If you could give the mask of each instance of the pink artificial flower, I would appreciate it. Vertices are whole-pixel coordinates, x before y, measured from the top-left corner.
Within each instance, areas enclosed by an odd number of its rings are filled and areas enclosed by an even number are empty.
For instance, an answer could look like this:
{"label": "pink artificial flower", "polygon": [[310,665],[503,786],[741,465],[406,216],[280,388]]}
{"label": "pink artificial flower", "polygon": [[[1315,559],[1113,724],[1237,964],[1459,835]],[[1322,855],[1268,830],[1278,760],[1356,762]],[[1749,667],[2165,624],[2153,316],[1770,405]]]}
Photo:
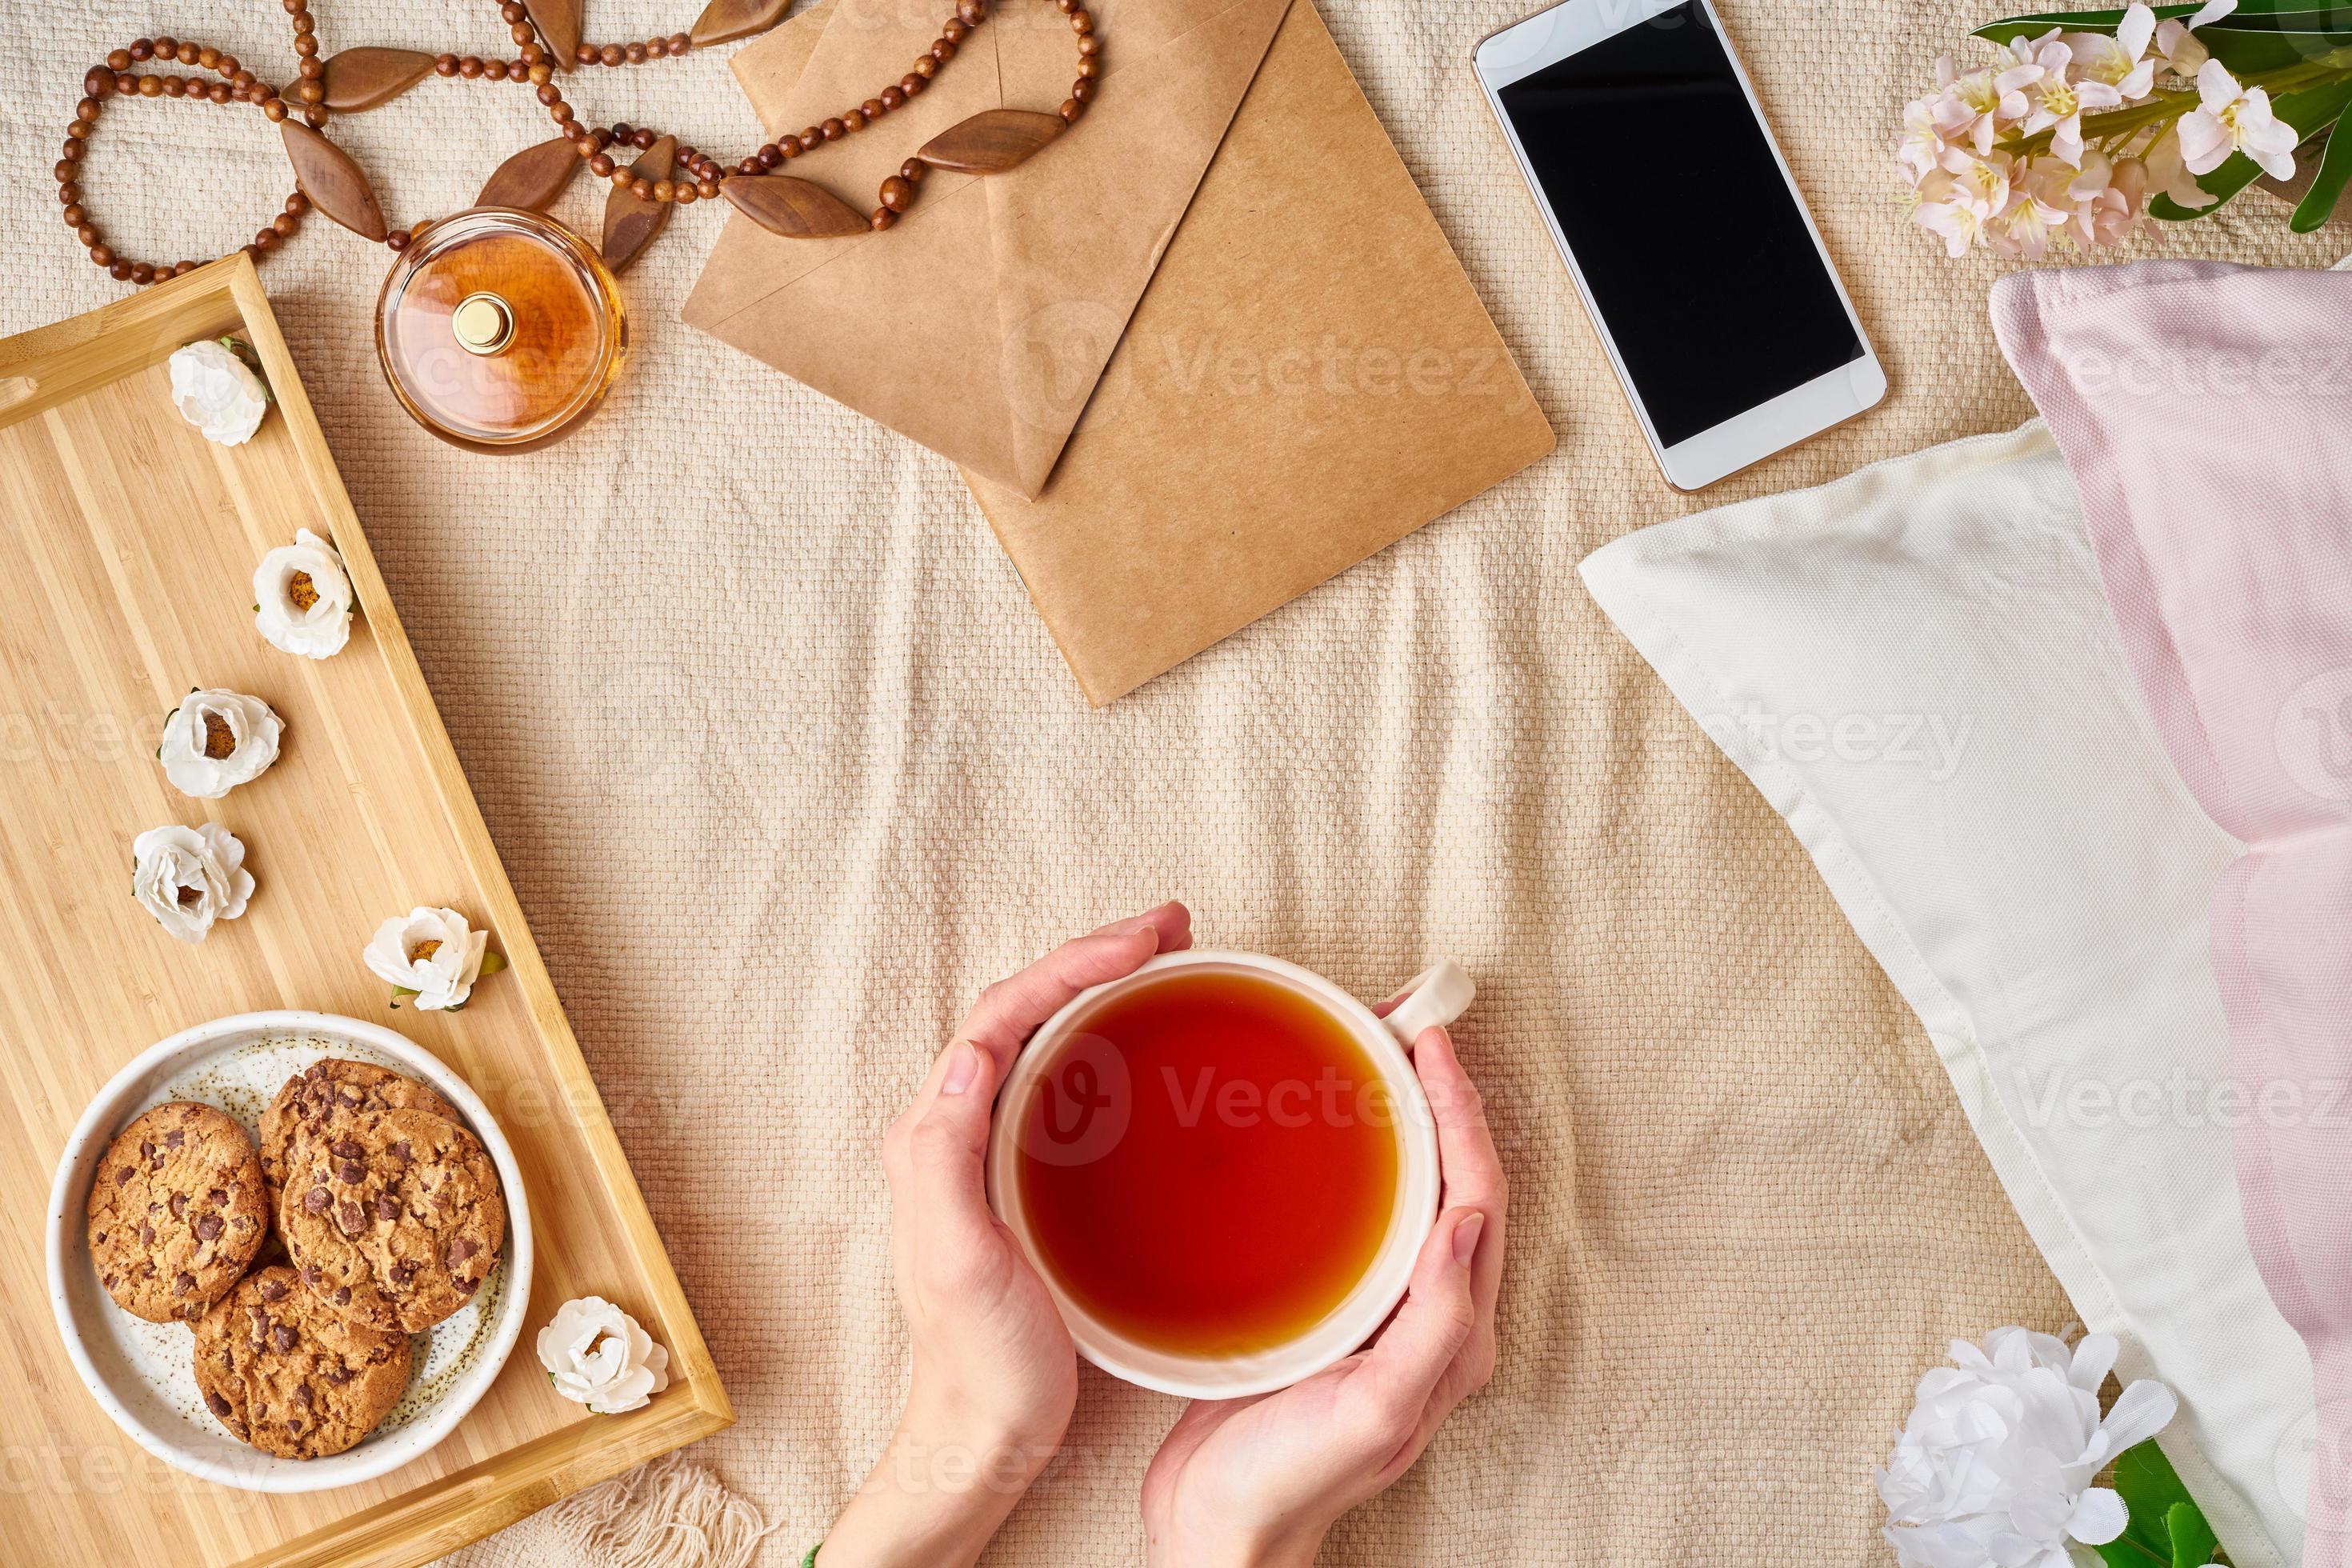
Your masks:
{"label": "pink artificial flower", "polygon": [[2181,208],[2195,211],[2215,205],[2218,198],[2201,189],[2186,165],[2179,126],[2169,129],[2145,153],[2144,161],[2148,184]]}
{"label": "pink artificial flower", "polygon": [[2029,105],[2024,93],[2017,88],[2004,88],[1992,69],[1985,68],[1960,75],[1944,83],[1937,118],[1948,142],[1971,144],[1979,156],[1990,154],[1999,130],[2025,117]]}
{"label": "pink artificial flower", "polygon": [[2234,13],[2238,0],[2210,0],[2184,22],[2177,18],[2164,20],[2155,32],[2156,46],[2171,71],[2182,77],[2195,77],[2210,58],[2210,50],[2193,36],[2195,30]]}
{"label": "pink artificial flower", "polygon": [[2178,129],[2183,164],[2191,174],[2210,174],[2236,152],[2242,152],[2273,179],[2291,179],[2296,172],[2293,153],[2300,139],[2294,129],[2275,117],[2267,90],[2258,87],[2245,89],[2220,61],[2208,59],[2197,74],[2201,106],[2183,117]]}
{"label": "pink artificial flower", "polygon": [[2098,82],[2115,89],[2125,101],[2144,99],[2152,91],[2157,61],[2145,56],[2158,26],[2153,11],[2143,0],[2133,0],[2113,37],[2102,34],[2065,34],[2063,39],[2072,52],[2074,65],[2086,80]]}
{"label": "pink artificial flower", "polygon": [[2065,200],[2073,207],[2066,229],[2086,249],[2123,243],[2136,232],[2142,217],[2148,182],[2147,168],[2138,158],[2112,161],[2095,151],[2087,153],[2082,168],[2065,186]]}

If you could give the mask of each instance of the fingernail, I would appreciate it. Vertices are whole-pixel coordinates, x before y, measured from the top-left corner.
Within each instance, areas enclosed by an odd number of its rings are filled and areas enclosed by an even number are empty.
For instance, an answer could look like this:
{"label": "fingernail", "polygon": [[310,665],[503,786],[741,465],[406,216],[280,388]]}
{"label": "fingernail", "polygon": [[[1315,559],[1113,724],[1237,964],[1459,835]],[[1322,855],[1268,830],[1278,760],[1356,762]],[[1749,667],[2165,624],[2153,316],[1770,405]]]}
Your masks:
{"label": "fingernail", "polygon": [[1465,1267],[1470,1263],[1483,1232],[1485,1218],[1483,1213],[1475,1212],[1457,1225],[1452,1237],[1452,1251],[1456,1265]]}
{"label": "fingernail", "polygon": [[968,1090],[977,1076],[980,1065],[976,1047],[971,1042],[959,1040],[952,1047],[940,1090],[943,1095],[960,1096]]}

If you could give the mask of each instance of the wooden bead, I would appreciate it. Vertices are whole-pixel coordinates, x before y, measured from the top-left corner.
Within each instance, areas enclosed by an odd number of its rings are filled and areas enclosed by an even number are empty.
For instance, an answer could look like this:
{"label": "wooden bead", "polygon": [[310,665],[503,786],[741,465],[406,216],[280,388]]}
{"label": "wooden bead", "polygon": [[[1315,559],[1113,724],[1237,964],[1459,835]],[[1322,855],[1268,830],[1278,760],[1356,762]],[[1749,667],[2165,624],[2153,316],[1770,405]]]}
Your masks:
{"label": "wooden bead", "polygon": [[272,124],[285,121],[289,111],[287,105],[280,100],[273,98],[267,100],[262,106],[266,117]]}
{"label": "wooden bead", "polygon": [[131,281],[142,285],[152,282],[153,279],[153,269],[146,263],[135,263],[131,268]]}
{"label": "wooden bead", "polygon": [[914,184],[902,176],[893,175],[884,180],[880,185],[879,197],[883,206],[895,213],[903,213],[911,206],[914,197]]}
{"label": "wooden bead", "polygon": [[690,182],[678,182],[674,186],[672,200],[678,205],[691,205],[699,198],[698,185]]}
{"label": "wooden bead", "polygon": [[66,226],[74,230],[79,230],[87,222],[88,216],[86,209],[79,204],[65,206],[61,215]]}
{"label": "wooden bead", "polygon": [[132,62],[144,62],[152,57],[154,50],[153,41],[145,37],[133,41],[127,51]]}
{"label": "wooden bead", "polygon": [[971,29],[960,18],[951,18],[942,25],[941,36],[950,43],[961,44],[970,36]]}
{"label": "wooden bead", "polygon": [[646,40],[645,47],[648,58],[666,58],[669,52],[667,42],[666,38],[657,37]]}
{"label": "wooden bead", "polygon": [[1090,14],[1082,9],[1075,9],[1070,14],[1070,25],[1073,31],[1082,36],[1092,34],[1095,25],[1094,20]]}
{"label": "wooden bead", "polygon": [[988,15],[987,0],[960,0],[957,8],[959,18],[968,26],[976,27],[985,21]]}
{"label": "wooden bead", "polygon": [[118,48],[110,51],[106,58],[106,66],[110,72],[118,74],[126,72],[134,60],[127,48]]}
{"label": "wooden bead", "polygon": [[299,226],[299,221],[291,216],[282,213],[273,219],[269,226],[282,238],[290,237],[296,233]]}
{"label": "wooden bead", "polygon": [[933,43],[929,52],[931,58],[940,65],[943,65],[952,60],[956,52],[956,45],[943,37]]}
{"label": "wooden bead", "polygon": [[500,8],[501,19],[510,25],[518,25],[527,20],[528,9],[517,0],[505,0]]}
{"label": "wooden bead", "polygon": [[91,245],[89,248],[89,258],[94,264],[102,268],[111,265],[115,258],[112,250],[102,243]]}
{"label": "wooden bead", "polygon": [[716,178],[699,180],[696,187],[698,197],[705,200],[717,199],[720,193],[719,182]]}
{"label": "wooden bead", "polygon": [[1097,91],[1095,81],[1081,77],[1073,83],[1072,98],[1082,104],[1090,103]]}
{"label": "wooden bead", "polygon": [[242,75],[250,79],[249,73],[244,72],[236,56],[224,53],[219,56],[215,69],[223,76],[233,79]]}
{"label": "wooden bead", "polygon": [[55,176],[58,184],[63,184],[75,180],[78,173],[77,162],[73,160],[60,160],[54,167]]}
{"label": "wooden bead", "polygon": [[304,80],[297,83],[293,89],[294,96],[305,105],[314,106],[323,102],[324,89],[320,83],[314,80]]}
{"label": "wooden bead", "polygon": [[611,176],[614,171],[615,165],[614,160],[607,154],[598,153],[591,156],[588,165],[594,175],[601,178]]}
{"label": "wooden bead", "polygon": [[509,27],[509,41],[519,47],[534,44],[537,36],[534,28],[526,23],[519,23]]}
{"label": "wooden bead", "polygon": [[286,213],[299,216],[310,211],[310,203],[305,194],[298,190],[286,198],[283,209]]}
{"label": "wooden bead", "polygon": [[812,150],[824,139],[821,127],[810,126],[803,130],[799,135],[804,150]]}
{"label": "wooden bead", "polygon": [[386,245],[396,253],[402,251],[408,247],[412,240],[411,231],[406,230],[395,230],[387,235]]}
{"label": "wooden bead", "polygon": [[599,64],[600,53],[596,46],[583,43],[575,47],[573,53],[575,64],[584,66]]}
{"label": "wooden bead", "polygon": [[1098,55],[1102,47],[1100,34],[1087,34],[1080,37],[1077,40],[1077,49],[1081,57],[1094,57]]}
{"label": "wooden bead", "polygon": [[902,106],[908,100],[905,92],[898,86],[893,85],[884,89],[878,100],[886,110],[893,110]]}
{"label": "wooden bead", "polygon": [[642,200],[653,200],[653,182],[642,176],[632,178],[627,187],[632,195]]}
{"label": "wooden bead", "polygon": [[630,64],[644,64],[648,57],[644,44],[640,42],[632,42],[624,47],[624,58]]}
{"label": "wooden bead", "polygon": [[889,106],[886,105],[877,97],[865,100],[860,106],[860,111],[866,121],[869,123],[883,117],[888,110]]}
{"label": "wooden bead", "polygon": [[126,260],[117,259],[108,267],[109,275],[119,281],[128,281],[132,269],[131,264]]}
{"label": "wooden bead", "polygon": [[925,77],[910,73],[902,78],[898,85],[902,92],[910,99],[920,93],[928,84]]}
{"label": "wooden bead", "polygon": [[630,169],[616,169],[609,182],[615,191],[630,191],[635,181],[635,177]]}
{"label": "wooden bead", "polygon": [[162,91],[162,79],[150,75],[142,75],[137,79],[137,89],[139,95],[144,98],[155,98],[160,96]]}
{"label": "wooden bead", "polygon": [[660,138],[656,132],[648,127],[640,127],[635,129],[629,139],[634,146],[640,151],[650,150]]}
{"label": "wooden bead", "polygon": [[81,201],[81,191],[77,182],[68,181],[58,185],[58,198],[62,205],[76,205]]}
{"label": "wooden bead", "polygon": [[877,231],[887,229],[896,220],[897,215],[887,207],[877,207],[872,214],[870,220],[871,227]]}
{"label": "wooden bead", "polygon": [[824,121],[819,129],[823,137],[827,142],[839,140],[846,134],[846,128],[842,120],[835,118]]}
{"label": "wooden bead", "polygon": [[301,118],[304,123],[314,130],[322,128],[327,122],[329,116],[328,111],[320,107],[311,107],[302,110]]}
{"label": "wooden bead", "polygon": [[772,170],[784,162],[784,156],[778,145],[771,143],[761,146],[752,155],[752,159],[761,170]]}
{"label": "wooden bead", "polygon": [[939,61],[931,56],[928,54],[917,58],[912,67],[914,74],[928,80],[937,72]]}
{"label": "wooden bead", "polygon": [[280,239],[274,230],[266,227],[256,232],[252,243],[257,249],[265,253],[274,249],[280,244]]}
{"label": "wooden bead", "polygon": [[900,165],[898,176],[911,184],[919,184],[929,171],[929,166],[917,159],[908,159]]}
{"label": "wooden bead", "polygon": [[468,55],[461,58],[457,64],[459,76],[467,79],[477,79],[481,76],[484,69],[484,62],[478,57]]}
{"label": "wooden bead", "polygon": [[625,62],[625,55],[620,46],[609,44],[603,47],[598,52],[598,58],[601,64],[608,68],[617,68]]}
{"label": "wooden bead", "polygon": [[101,237],[100,233],[94,225],[85,224],[77,228],[75,232],[77,240],[87,247],[92,247],[99,243]]}
{"label": "wooden bead", "polygon": [[113,95],[114,88],[114,79],[113,74],[94,67],[85,77],[83,84],[86,100],[94,100]]}
{"label": "wooden bead", "polygon": [[1098,79],[1100,74],[1100,66],[1098,60],[1091,57],[1081,56],[1076,68],[1079,78],[1091,80]]}
{"label": "wooden bead", "polygon": [[126,71],[116,78],[114,89],[117,96],[135,96],[137,91],[137,78]]}
{"label": "wooden bead", "polygon": [[1066,123],[1075,124],[1084,111],[1084,105],[1074,99],[1066,100],[1059,108],[1060,116]]}
{"label": "wooden bead", "polygon": [[840,119],[845,133],[853,133],[863,129],[867,121],[861,110],[854,109],[844,112]]}
{"label": "wooden bead", "polygon": [[692,41],[688,33],[681,31],[670,35],[667,40],[669,50],[672,57],[681,56],[689,52],[692,47]]}

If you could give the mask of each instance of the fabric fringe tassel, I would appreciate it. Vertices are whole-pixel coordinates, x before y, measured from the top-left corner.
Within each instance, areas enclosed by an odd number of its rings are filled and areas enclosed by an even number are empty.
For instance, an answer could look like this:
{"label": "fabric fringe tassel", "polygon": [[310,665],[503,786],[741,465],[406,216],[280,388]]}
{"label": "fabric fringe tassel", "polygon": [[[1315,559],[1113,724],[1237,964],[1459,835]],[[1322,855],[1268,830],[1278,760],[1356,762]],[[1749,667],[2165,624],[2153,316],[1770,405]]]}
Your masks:
{"label": "fabric fringe tassel", "polygon": [[709,1468],[688,1462],[681,1450],[558,1502],[539,1518],[589,1568],[751,1568],[760,1542],[782,1525],[768,1523],[756,1505],[732,1492]]}

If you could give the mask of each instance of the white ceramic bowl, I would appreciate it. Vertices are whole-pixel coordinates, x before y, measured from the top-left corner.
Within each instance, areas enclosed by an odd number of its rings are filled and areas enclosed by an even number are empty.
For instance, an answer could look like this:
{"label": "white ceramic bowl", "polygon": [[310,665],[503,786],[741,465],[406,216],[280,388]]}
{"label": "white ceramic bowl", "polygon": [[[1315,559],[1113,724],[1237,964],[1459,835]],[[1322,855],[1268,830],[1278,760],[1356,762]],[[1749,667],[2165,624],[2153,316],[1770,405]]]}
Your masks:
{"label": "white ceramic bowl", "polygon": [[[529,1306],[533,1242],[524,1185],[512,1150],[478,1096],[436,1057],[387,1028],[340,1016],[284,1009],[225,1017],[182,1031],[146,1049],[113,1077],[82,1115],[60,1159],[50,1198],[47,1250],[50,1293],[58,1326],[79,1375],[109,1415],[147,1451],[186,1472],[233,1488],[276,1494],[320,1490],[378,1478],[429,1450],[449,1433],[492,1384],[520,1334]],[[98,1163],[121,1128],[151,1106],[174,1100],[197,1100],[230,1111],[253,1133],[260,1111],[285,1079],[327,1055],[366,1060],[416,1077],[457,1108],[497,1163],[508,1215],[502,1261],[474,1300],[451,1319],[414,1338],[417,1365],[404,1398],[375,1433],[342,1454],[310,1460],[281,1459],[244,1444],[212,1417],[194,1389],[191,1331],[182,1323],[148,1324],[120,1309],[101,1289],[87,1247],[86,1203]]]}
{"label": "white ceramic bowl", "polygon": [[[1419,1252],[1437,1216],[1442,1177],[1433,1121],[1410,1058],[1391,1027],[1415,1037],[1423,1026],[1453,1021],[1471,997],[1467,977],[1451,962],[1428,970],[1395,999],[1400,1005],[1386,1021],[1361,1002],[1316,973],[1279,959],[1250,952],[1195,949],[1159,955],[1129,976],[1084,992],[1044,1026],[1016,1058],[1000,1091],[986,1160],[988,1198],[1048,1288],[1080,1354],[1113,1375],[1145,1387],[1190,1398],[1228,1399],[1268,1393],[1308,1377],[1360,1349],[1402,1299]],[[1383,1241],[1359,1284],[1318,1323],[1291,1342],[1256,1352],[1214,1357],[1181,1354],[1137,1342],[1099,1321],[1064,1289],[1030,1236],[1018,1180],[1019,1125],[1059,1047],[1100,1004],[1181,968],[1246,973],[1297,989],[1345,1023],[1394,1098],[1400,1146],[1397,1197]]]}

